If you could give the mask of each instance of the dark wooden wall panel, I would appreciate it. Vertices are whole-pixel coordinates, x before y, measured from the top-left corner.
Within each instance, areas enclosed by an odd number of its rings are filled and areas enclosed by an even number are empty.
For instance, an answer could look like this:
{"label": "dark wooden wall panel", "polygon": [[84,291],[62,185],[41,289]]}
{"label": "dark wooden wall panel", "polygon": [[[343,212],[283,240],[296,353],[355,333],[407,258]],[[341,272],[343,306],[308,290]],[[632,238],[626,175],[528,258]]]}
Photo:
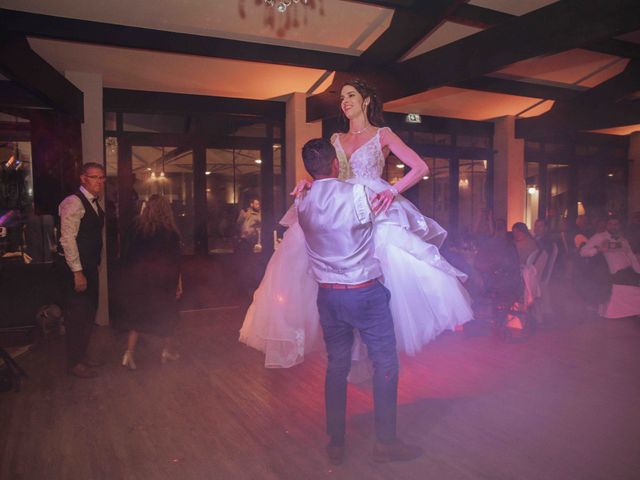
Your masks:
{"label": "dark wooden wall panel", "polygon": [[42,112],[34,111],[31,117],[31,133],[34,193],[34,203],[37,212],[43,214],[56,214],[59,202],[67,195],[75,190],[78,186],[79,171],[82,164],[82,151],[81,126],[79,121],[68,116],[53,112]]}

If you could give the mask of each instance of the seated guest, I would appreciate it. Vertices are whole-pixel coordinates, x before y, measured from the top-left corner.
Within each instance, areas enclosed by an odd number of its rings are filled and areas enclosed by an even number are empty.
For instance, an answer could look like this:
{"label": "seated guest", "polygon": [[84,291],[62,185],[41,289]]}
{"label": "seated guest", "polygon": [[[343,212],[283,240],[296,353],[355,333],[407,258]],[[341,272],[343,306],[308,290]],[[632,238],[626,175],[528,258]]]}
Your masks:
{"label": "seated guest", "polygon": [[578,250],[580,250],[587,242],[590,235],[591,231],[588,224],[588,218],[584,215],[579,215],[575,221],[575,226],[571,232],[571,246]]}
{"label": "seated guest", "polygon": [[537,250],[538,247],[526,224],[517,221],[512,227],[513,240],[517,251],[520,262],[520,264],[525,264],[530,254]]}
{"label": "seated guest", "polygon": [[473,265],[482,280],[482,287],[481,294],[499,301],[512,302],[518,299],[523,290],[519,259],[517,251],[512,240],[507,237],[505,225],[496,221],[495,235],[480,245]]}
{"label": "seated guest", "polygon": [[549,254],[552,250],[554,243],[548,231],[546,222],[543,218],[539,218],[535,221],[533,230],[534,232],[534,239],[540,248],[544,249]]}
{"label": "seated guest", "polygon": [[593,257],[602,253],[607,263],[613,285],[611,296],[608,302],[600,308],[602,316],[609,318],[618,318],[636,315],[640,314],[640,265],[632,251],[628,241],[622,236],[620,219],[616,216],[610,216],[607,222],[605,231],[594,234],[580,250],[580,256],[585,257]]}

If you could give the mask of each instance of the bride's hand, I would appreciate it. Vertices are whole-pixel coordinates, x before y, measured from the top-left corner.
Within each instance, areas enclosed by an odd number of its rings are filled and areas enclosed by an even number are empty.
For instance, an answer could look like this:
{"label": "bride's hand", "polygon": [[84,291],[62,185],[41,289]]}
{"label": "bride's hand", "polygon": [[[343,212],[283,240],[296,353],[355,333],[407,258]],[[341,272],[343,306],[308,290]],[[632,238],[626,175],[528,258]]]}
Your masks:
{"label": "bride's hand", "polygon": [[375,216],[381,213],[386,213],[386,212],[397,195],[398,195],[398,191],[393,187],[378,193],[374,198],[372,207]]}
{"label": "bride's hand", "polygon": [[296,197],[305,190],[310,189],[313,183],[305,179],[303,179],[299,181],[294,189],[290,194],[291,195]]}

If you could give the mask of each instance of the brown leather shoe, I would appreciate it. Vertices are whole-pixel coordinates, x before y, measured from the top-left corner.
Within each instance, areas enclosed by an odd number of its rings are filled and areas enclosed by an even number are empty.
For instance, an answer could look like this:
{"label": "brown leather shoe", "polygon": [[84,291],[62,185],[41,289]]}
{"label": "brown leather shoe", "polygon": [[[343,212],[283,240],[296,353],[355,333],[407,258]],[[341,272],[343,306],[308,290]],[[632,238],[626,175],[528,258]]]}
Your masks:
{"label": "brown leather shoe", "polygon": [[97,376],[97,372],[93,369],[81,363],[79,363],[69,370],[69,374],[79,378],[94,378]]}
{"label": "brown leather shoe", "polygon": [[344,458],[345,446],[335,446],[327,445],[326,449],[330,463],[333,465],[342,465]]}
{"label": "brown leather shoe", "polygon": [[405,443],[401,440],[398,439],[389,444],[384,444],[376,441],[373,451],[373,457],[374,461],[381,463],[399,461],[408,461],[413,460],[422,455],[423,451],[421,447],[414,445],[410,445]]}

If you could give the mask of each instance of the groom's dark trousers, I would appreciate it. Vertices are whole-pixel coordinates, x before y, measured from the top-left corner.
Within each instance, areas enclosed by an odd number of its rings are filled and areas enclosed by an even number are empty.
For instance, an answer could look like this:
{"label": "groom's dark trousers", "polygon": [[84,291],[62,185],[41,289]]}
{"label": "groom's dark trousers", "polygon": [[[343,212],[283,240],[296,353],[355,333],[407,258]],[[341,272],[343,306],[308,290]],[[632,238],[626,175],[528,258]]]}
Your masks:
{"label": "groom's dark trousers", "polygon": [[358,329],[367,349],[374,368],[373,387],[376,437],[380,443],[390,443],[396,439],[396,421],[398,374],[398,362],[393,322],[389,306],[390,293],[383,285],[376,281],[371,285],[360,288],[338,288],[334,285],[320,284],[317,300],[321,325],[328,355],[328,362],[325,389],[327,432],[333,441],[339,443],[344,440],[347,391],[347,378],[351,364],[351,351],[354,340],[354,328]]}

